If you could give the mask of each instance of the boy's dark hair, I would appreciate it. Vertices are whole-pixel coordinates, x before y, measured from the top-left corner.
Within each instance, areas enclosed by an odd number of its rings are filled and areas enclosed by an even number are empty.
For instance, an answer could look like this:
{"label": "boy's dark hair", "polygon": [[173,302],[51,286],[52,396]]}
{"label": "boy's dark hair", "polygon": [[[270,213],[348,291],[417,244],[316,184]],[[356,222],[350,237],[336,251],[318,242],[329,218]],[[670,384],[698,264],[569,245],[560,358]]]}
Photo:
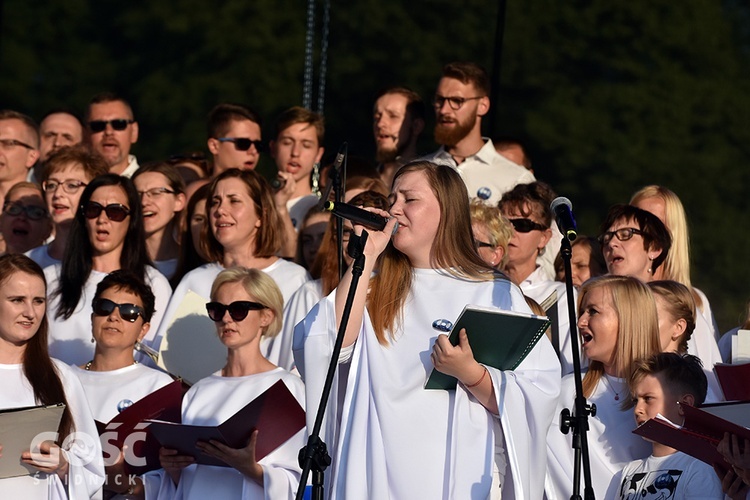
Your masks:
{"label": "boy's dark hair", "polygon": [[143,280],[135,274],[126,270],[121,269],[111,272],[98,283],[92,303],[98,299],[104,292],[110,289],[124,290],[137,296],[142,300],[144,314],[143,316],[144,322],[150,322],[155,310],[155,298],[150,286],[146,284]]}
{"label": "boy's dark hair", "polygon": [[679,395],[690,394],[695,398],[695,407],[704,403],[707,393],[707,379],[699,358],[688,354],[682,355],[672,352],[663,352],[638,361],[629,380],[629,386],[632,395],[636,386],[646,375],[662,375],[661,379],[669,391]]}

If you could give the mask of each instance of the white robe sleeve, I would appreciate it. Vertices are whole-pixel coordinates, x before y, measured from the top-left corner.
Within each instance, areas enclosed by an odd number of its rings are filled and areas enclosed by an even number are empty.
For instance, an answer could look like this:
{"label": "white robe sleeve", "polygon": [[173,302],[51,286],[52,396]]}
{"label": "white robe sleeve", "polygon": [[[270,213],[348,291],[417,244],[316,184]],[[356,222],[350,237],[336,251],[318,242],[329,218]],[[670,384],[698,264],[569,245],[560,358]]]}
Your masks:
{"label": "white robe sleeve", "polygon": [[70,465],[68,475],[68,496],[69,500],[88,499],[98,491],[104,483],[104,472],[102,452],[99,436],[93,417],[89,408],[83,388],[79,380],[68,366],[61,362],[55,362],[65,389],[66,397],[75,425],[75,437],[62,443]]}

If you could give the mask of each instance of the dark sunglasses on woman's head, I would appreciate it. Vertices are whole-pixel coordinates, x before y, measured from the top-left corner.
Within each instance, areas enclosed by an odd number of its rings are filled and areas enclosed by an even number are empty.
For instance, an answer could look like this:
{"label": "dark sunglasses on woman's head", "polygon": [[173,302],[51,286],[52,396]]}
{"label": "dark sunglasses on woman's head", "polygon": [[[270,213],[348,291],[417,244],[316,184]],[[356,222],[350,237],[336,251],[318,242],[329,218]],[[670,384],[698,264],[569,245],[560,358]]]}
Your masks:
{"label": "dark sunglasses on woman's head", "polygon": [[234,143],[235,149],[239,151],[245,151],[249,150],[251,146],[255,146],[256,151],[263,152],[264,148],[264,143],[260,140],[252,140],[248,138],[238,138],[225,137],[217,139],[220,142],[230,142]]}
{"label": "dark sunglasses on woman's head", "polygon": [[134,304],[119,304],[107,299],[99,298],[93,301],[92,306],[94,314],[98,316],[107,316],[111,315],[115,308],[119,309],[120,318],[131,323],[136,321],[139,316],[144,317],[144,312],[142,308]]}
{"label": "dark sunglasses on woman's head", "polygon": [[111,120],[95,120],[88,122],[88,126],[93,133],[97,133],[102,132],[106,129],[107,124],[111,124],[113,130],[118,131],[122,131],[126,129],[128,125],[134,123],[134,120],[128,119],[115,119]]}
{"label": "dark sunglasses on woman's head", "polygon": [[643,233],[642,231],[636,228],[621,228],[615,231],[609,231],[605,232],[599,236],[598,240],[602,246],[606,245],[616,236],[619,241],[626,241],[632,238],[635,234],[642,235]]}
{"label": "dark sunglasses on woman's head", "polygon": [[509,219],[509,221],[517,232],[523,233],[527,233],[533,230],[545,231],[548,228],[531,220],[527,218],[516,218],[514,219]]}
{"label": "dark sunglasses on woman's head", "polygon": [[109,219],[115,222],[122,222],[130,213],[129,208],[121,204],[110,204],[105,207],[97,202],[93,202],[89,201],[86,205],[81,206],[84,216],[89,219],[94,219],[98,218],[103,210]]}
{"label": "dark sunglasses on woman's head", "polygon": [[209,316],[212,321],[217,322],[222,320],[226,311],[228,311],[232,319],[238,322],[244,320],[247,316],[250,310],[261,310],[266,308],[266,306],[256,302],[248,301],[235,301],[228,305],[217,302],[210,302],[205,305]]}
{"label": "dark sunglasses on woman's head", "polygon": [[29,205],[25,206],[14,202],[6,202],[3,207],[3,211],[8,215],[13,216],[18,216],[24,213],[28,219],[36,221],[41,219],[47,216],[47,210],[43,207],[35,205]]}

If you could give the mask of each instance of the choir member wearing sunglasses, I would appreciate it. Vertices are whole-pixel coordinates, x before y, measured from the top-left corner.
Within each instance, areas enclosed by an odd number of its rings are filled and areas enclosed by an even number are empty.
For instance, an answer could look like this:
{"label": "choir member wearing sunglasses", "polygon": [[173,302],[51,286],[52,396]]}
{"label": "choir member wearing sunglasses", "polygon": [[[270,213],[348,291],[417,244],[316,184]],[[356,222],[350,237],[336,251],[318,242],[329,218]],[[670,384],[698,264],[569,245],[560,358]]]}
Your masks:
{"label": "choir member wearing sunglasses", "polygon": [[[155,298],[149,286],[138,276],[126,270],[118,270],[107,275],[97,286],[92,303],[91,328],[95,346],[93,358],[83,366],[73,368],[83,386],[89,406],[95,419],[106,424],[120,412],[149,394],[172,382],[172,378],[167,374],[136,362],[134,355],[134,346],[143,339],[149,329],[154,310]],[[129,480],[125,458],[122,453],[119,457],[106,457],[107,480],[104,489],[111,493],[134,494],[138,486]]]}
{"label": "choir member wearing sunglasses", "polygon": [[38,246],[26,254],[43,268],[61,262],[70,229],[84,189],[92,179],[108,172],[108,167],[104,159],[97,153],[92,152],[86,147],[82,145],[59,148],[52,152],[44,164],[41,178],[47,209],[51,217],[54,228],[54,239],[48,244]]}
{"label": "choir member wearing sunglasses", "polygon": [[150,345],[170,297],[171,288],[166,278],[151,266],[146,249],[140,197],[131,179],[113,174],[105,174],[92,180],[82,193],[80,203],[72,224],[62,263],[44,269],[51,290],[48,315],[50,322],[50,352],[52,356],[74,365],[83,365],[92,359],[94,352],[93,342],[89,334],[91,327],[91,298],[95,295],[96,286],[107,274],[119,269],[126,269],[142,277],[150,285],[155,296],[155,313],[151,321],[151,327],[143,342]]}
{"label": "choir member wearing sunglasses", "polygon": [[[218,175],[210,184],[209,195],[206,203],[208,220],[202,227],[201,242],[211,262],[188,272],[176,287],[157,338],[162,339],[169,329],[171,321],[189,290],[205,298],[210,297],[210,285],[219,273],[226,268],[237,266],[260,269],[272,277],[280,288],[285,302],[304,283],[309,280],[309,275],[305,269],[298,265],[278,257],[284,238],[281,219],[275,206],[271,189],[267,181],[254,170],[229,169]],[[280,339],[265,339],[261,348],[266,356],[273,350],[272,344]],[[271,357],[271,361],[278,364],[278,360]]]}
{"label": "choir member wearing sunglasses", "polygon": [[[508,256],[505,271],[513,282],[519,285],[523,293],[540,304],[544,304],[552,320],[551,331],[551,341],[556,347],[560,357],[563,375],[573,372],[573,356],[570,341],[570,325],[567,295],[565,284],[548,279],[544,270],[537,262],[537,258],[543,253],[552,235],[551,225],[553,220],[550,204],[556,195],[546,183],[535,182],[527,184],[519,184],[510,191],[504,194],[498,205],[502,213],[510,222],[514,230],[508,246]],[[551,305],[546,305],[550,296],[554,297]]]}
{"label": "choir member wearing sunglasses", "polygon": [[[382,231],[370,230],[364,250],[366,260],[338,362],[346,377],[335,381],[324,437],[334,461],[328,474],[331,499],[370,498],[485,498],[502,493],[503,498],[542,498],[546,436],[560,388],[560,367],[549,340],[544,335],[514,372],[504,371],[477,363],[465,332],[454,347],[439,327],[456,320],[467,303],[530,312],[520,289],[479,258],[473,243],[466,187],[457,172],[449,166],[420,161],[403,166],[394,176],[389,211],[366,209],[389,219]],[[319,401],[322,383],[352,278],[350,267],[336,291],[323,299],[295,329],[295,361],[308,390],[308,401]],[[425,380],[433,368],[459,379],[456,390],[424,390]],[[354,225],[354,234],[361,234],[363,227]]]}
{"label": "choir member wearing sunglasses", "polygon": [[[218,372],[199,381],[185,395],[182,405],[182,423],[191,425],[214,426],[222,423],[280,379],[304,408],[304,387],[300,378],[276,366],[263,356],[260,349],[261,337],[274,337],[280,331],[283,300],[281,292],[275,281],[263,272],[256,269],[234,267],[218,273],[210,292],[211,301],[205,306],[210,318],[215,322],[217,334],[228,352],[226,365]],[[255,445],[259,431],[255,431],[245,448],[234,449],[215,441],[195,443],[197,448],[229,465],[224,467],[193,464],[193,457],[178,454],[176,450],[161,448],[160,459],[163,469],[144,476],[147,498],[193,498],[272,499],[293,498],[299,481],[300,470],[297,461],[297,454],[305,442],[305,430],[301,429],[298,433],[259,461],[255,460]]]}
{"label": "choir member wearing sunglasses", "polygon": [[50,234],[52,227],[50,217],[45,205],[41,189],[35,184],[23,181],[12,186],[5,195],[2,213],[0,217],[0,229],[5,247],[5,253],[24,253],[42,244]]}
{"label": "choir member wearing sunglasses", "polygon": [[80,383],[69,366],[49,357],[47,346],[48,322],[46,318],[46,282],[41,268],[28,257],[16,253],[0,257],[0,356],[0,410],[62,403],[66,405],[55,440],[41,443],[39,452],[32,455],[27,451],[16,457],[11,457],[8,450],[4,450],[0,441],[0,452],[3,461],[20,461],[29,466],[37,474],[0,479],[0,498],[7,499],[81,500],[91,498],[104,482],[104,471],[101,459],[90,459],[102,456],[97,430]]}

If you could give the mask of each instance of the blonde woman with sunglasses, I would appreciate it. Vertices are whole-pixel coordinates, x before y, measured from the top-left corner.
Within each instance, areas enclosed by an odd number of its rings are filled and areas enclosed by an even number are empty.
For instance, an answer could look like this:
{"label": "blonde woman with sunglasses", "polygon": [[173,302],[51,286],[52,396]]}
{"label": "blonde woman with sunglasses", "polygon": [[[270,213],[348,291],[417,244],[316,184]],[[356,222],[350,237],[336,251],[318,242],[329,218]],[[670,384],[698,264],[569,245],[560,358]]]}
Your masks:
{"label": "blonde woman with sunglasses", "polygon": [[[304,385],[298,377],[271,363],[261,352],[261,338],[278,336],[282,321],[283,296],[275,281],[262,270],[234,267],[220,272],[214,281],[210,293],[211,301],[206,306],[209,317],[215,323],[217,336],[227,349],[227,360],[224,368],[194,384],[184,397],[182,405],[182,423],[192,425],[219,425],[280,380],[304,409]],[[146,498],[288,499],[294,497],[301,473],[297,460],[297,453],[305,444],[305,428],[260,460],[256,460],[255,448],[260,430],[256,430],[245,447],[236,449],[213,440],[196,442],[197,449],[225,463],[228,467],[195,464],[192,456],[179,454],[177,450],[163,448],[159,451],[162,469],[143,476]]]}

